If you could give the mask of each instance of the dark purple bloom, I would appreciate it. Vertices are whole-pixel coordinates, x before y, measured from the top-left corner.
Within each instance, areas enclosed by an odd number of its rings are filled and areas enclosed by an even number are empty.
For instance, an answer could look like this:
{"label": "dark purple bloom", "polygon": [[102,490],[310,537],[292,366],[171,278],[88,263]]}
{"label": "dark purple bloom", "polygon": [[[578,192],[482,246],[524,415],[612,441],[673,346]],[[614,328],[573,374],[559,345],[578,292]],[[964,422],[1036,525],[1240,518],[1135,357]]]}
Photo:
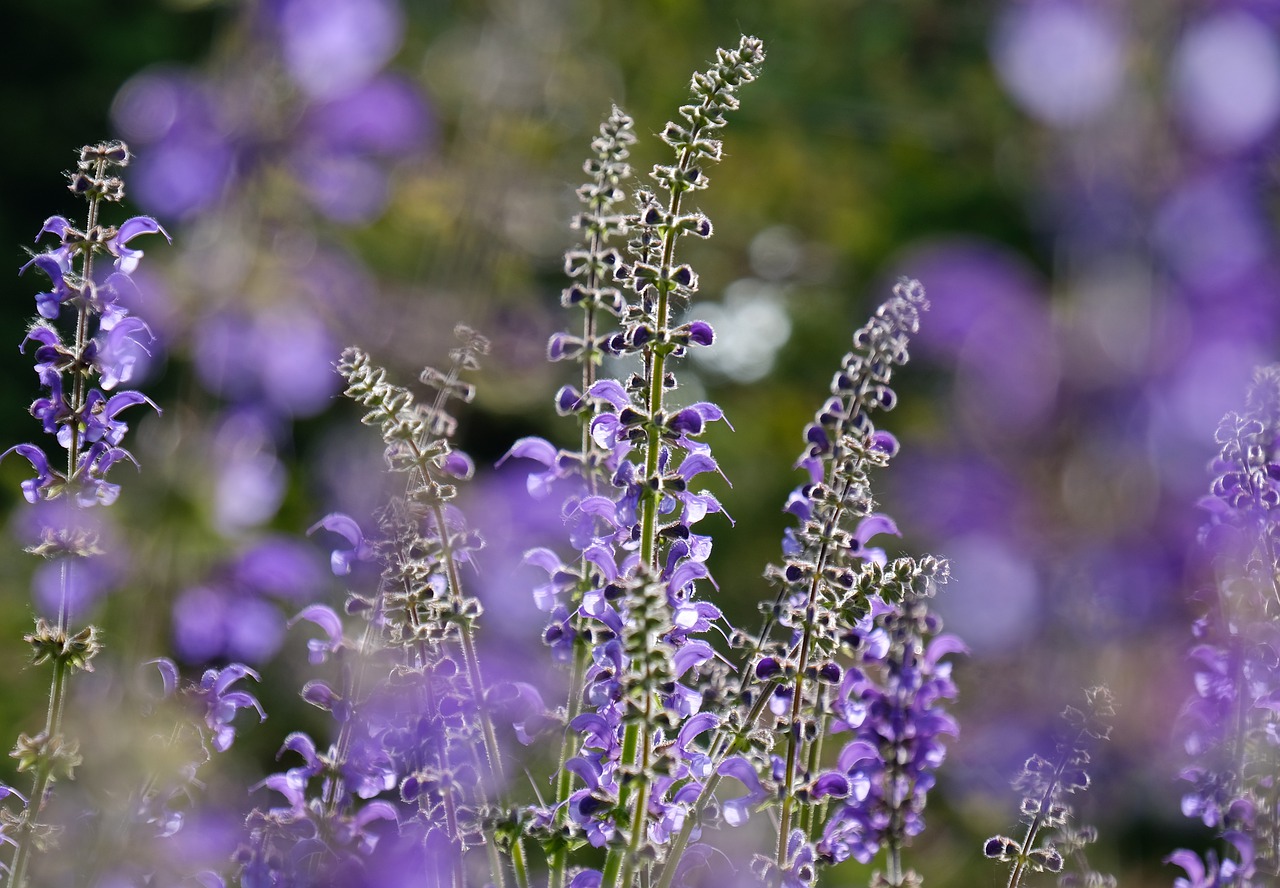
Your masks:
{"label": "dark purple bloom", "polygon": [[713,344],[715,335],[711,325],[703,321],[694,321],[688,325],[688,334],[690,342],[702,346],[709,346]]}

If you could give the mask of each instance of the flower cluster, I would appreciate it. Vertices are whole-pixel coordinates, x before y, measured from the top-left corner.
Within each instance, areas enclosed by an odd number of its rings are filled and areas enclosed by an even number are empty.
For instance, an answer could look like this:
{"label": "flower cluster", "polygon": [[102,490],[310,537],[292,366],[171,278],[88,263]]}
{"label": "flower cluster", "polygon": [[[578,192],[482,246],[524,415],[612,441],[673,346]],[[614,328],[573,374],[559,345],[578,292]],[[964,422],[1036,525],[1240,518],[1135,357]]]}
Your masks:
{"label": "flower cluster", "polygon": [[[854,339],[831,385],[831,394],[805,432],[806,447],[796,466],[807,472],[806,482],[792,493],[785,507],[799,522],[783,536],[784,565],[770,567],[766,575],[779,589],[773,602],[763,605],[764,624],[756,637],[737,632],[737,644],[748,648],[751,668],[739,684],[739,708],[731,720],[739,738],[756,729],[767,705],[784,754],[772,752],[772,743],[758,744],[729,760],[735,776],[751,790],[745,800],[754,806],[775,794],[780,808],[776,855],[757,858],[756,869],[766,879],[800,880],[800,872],[853,857],[867,863],[885,847],[888,885],[908,884],[911,874],[902,868],[901,851],[910,836],[920,832],[926,795],[946,751],[940,736],[956,734],[956,724],[943,710],[944,701],[956,695],[945,656],[965,649],[954,637],[938,635],[940,623],[925,604],[948,575],[947,563],[931,556],[889,560],[883,549],[867,545],[876,535],[898,532],[891,518],[875,511],[869,471],[885,466],[898,447],[894,437],[876,428],[870,415],[897,404],[891,385],[894,368],[907,362],[909,341],[928,303],[918,282],[903,280]],[[832,770],[822,761],[826,735],[846,731],[853,735],[842,746]],[[732,820],[745,819],[744,799],[727,808]]]}
{"label": "flower cluster", "polygon": [[[983,848],[985,856],[1010,865],[1009,887],[1019,888],[1027,872],[1061,873],[1059,885],[1115,886],[1115,878],[1092,871],[1082,848],[1097,838],[1093,827],[1072,825],[1073,809],[1067,797],[1088,788],[1090,781],[1087,769],[1091,759],[1089,748],[1096,741],[1108,739],[1111,731],[1110,723],[1115,711],[1112,695],[1107,688],[1100,686],[1085,691],[1085,709],[1068,706],[1062,715],[1067,727],[1057,742],[1053,760],[1032,754],[1013,785],[1022,795],[1020,811],[1027,828],[1021,841],[1000,835],[987,838]],[[1066,872],[1069,860],[1076,871]]]}
{"label": "flower cluster", "polygon": [[955,736],[959,726],[941,704],[957,695],[946,656],[967,651],[956,636],[940,634],[941,620],[926,607],[938,584],[946,581],[946,564],[926,558],[918,562],[901,558],[890,566],[880,589],[901,585],[905,590],[896,606],[875,601],[870,626],[855,627],[857,658],[841,682],[834,708],[838,716],[832,730],[849,729],[853,736],[842,748],[838,758],[854,790],[844,798],[825,826],[817,850],[823,859],[839,861],[851,856],[868,863],[882,847],[886,850],[886,871],[879,884],[890,886],[917,884],[917,877],[902,868],[901,849],[906,840],[923,831],[926,796],[946,755],[945,736]]}
{"label": "flower cluster", "polygon": [[[872,541],[897,529],[871,496],[871,473],[897,453],[897,441],[871,420],[897,402],[891,384],[927,304],[921,285],[905,279],[854,338],[826,400],[804,433],[803,483],[784,505],[798,523],[784,534],[782,564],[765,572],[778,591],[757,634],[735,630],[708,596],[712,539],[702,522],[725,509],[705,484],[722,472],[705,438],[724,411],[679,391],[678,361],[715,341],[711,325],[686,314],[699,282],[683,255],[684,237],[708,238],[712,223],[689,203],[723,153],[717,135],[765,58],[761,41],[746,36],[692,78],[692,99],[661,132],[674,155],[624,209],[633,122],[615,106],[594,140],[575,224],[584,240],[567,254],[563,306],[581,311],[581,328],[552,336],[548,356],[579,363],[582,377],[556,394],[557,410],[577,421],[580,444],[562,449],[541,438],[521,438],[506,456],[536,462],[527,490],[561,505],[566,553],[531,548],[523,561],[543,572],[532,597],[549,619],[542,638],[569,674],[564,708],[547,706],[536,680],[485,678],[476,637],[484,611],[474,589],[483,542],[458,505],[459,486],[476,466],[455,444],[454,402],[468,403],[487,340],[462,326],[447,369],[422,371],[428,399],[395,382],[365,351],[349,347],[336,364],[347,393],[381,435],[386,467],[403,484],[370,521],[333,511],[310,529],[337,540],[329,565],[349,586],[342,607],[306,594],[316,581],[284,540],[269,540],[226,567],[219,582],[182,595],[184,649],[195,658],[270,657],[284,629],[269,619],[248,646],[219,614],[271,596],[302,605],[289,625],[305,627],[312,676],[299,695],[330,724],[327,738],[310,726],[289,732],[236,837],[231,875],[122,864],[113,876],[141,883],[193,879],[205,886],[450,885],[530,886],[544,870],[549,888],[669,888],[723,878],[796,888],[813,883],[821,867],[885,855],[879,886],[914,885],[902,851],[922,828],[925,800],[958,726],[945,709],[956,693],[948,657],[964,650],[927,606],[949,575],[946,561],[890,556]],[[46,224],[61,246],[33,262],[55,285],[37,301],[43,319],[32,332],[46,396],[32,410],[68,453],[68,471],[55,472],[35,445],[17,445],[39,476],[23,487],[32,501],[65,500],[83,508],[115,497],[102,475],[124,452],[122,410],[151,401],[139,392],[112,390],[129,380],[147,328],[118,308],[118,292],[140,256],[127,242],[161,226],[142,216],[112,230],[97,223],[98,201],[118,199],[122,188],[105,172],[129,154],[115,143],[89,150],[72,188],[92,196],[89,223],[82,232],[59,218]],[[130,797],[131,818],[122,830],[160,840],[190,830],[198,769],[235,742],[238,716],[263,707],[240,683],[259,674],[238,662],[211,668],[185,683],[175,662],[161,658],[162,706],[189,710],[161,751],[184,760],[176,777],[157,775]],[[29,853],[51,839],[39,813],[50,783],[79,765],[77,747],[57,732],[68,671],[87,668],[100,645],[96,629],[68,632],[65,606],[57,623],[41,621],[30,638],[36,661],[56,664],[48,731],[19,741],[19,765],[38,774],[29,797],[1,787],[24,811],[4,814],[15,845],[13,888],[23,885]],[[508,775],[508,740],[529,747],[558,736],[558,756],[529,793]],[[41,554],[82,558],[97,546],[93,533],[77,524],[40,542]],[[737,860],[731,846],[748,841],[769,807],[776,816],[776,852]],[[75,344],[64,346],[53,323],[65,304],[78,310]],[[115,275],[94,274],[94,251],[115,256]]]}
{"label": "flower cluster", "polygon": [[[652,171],[664,199],[642,188],[632,217],[614,211],[631,141],[630,121],[616,108],[602,127],[586,169],[593,179],[578,192],[587,209],[576,221],[589,240],[568,253],[564,305],[584,308],[583,333],[552,336],[549,356],[581,361],[584,383],[560,390],[556,407],[583,423],[582,449],[566,452],[537,437],[518,441],[507,456],[535,459],[545,468],[528,476],[534,496],[560,495],[575,564],[542,547],[525,556],[549,577],[534,593],[540,607],[552,616],[545,636],[558,660],[572,663],[567,724],[583,736],[578,749],[564,748],[554,803],[530,818],[550,855],[553,877],[563,878],[566,847],[583,842],[608,849],[603,870],[580,870],[574,883],[626,886],[646,871],[662,887],[732,866],[708,841],[705,828],[745,824],[753,809],[776,799],[782,810],[776,857],[758,856],[754,870],[764,882],[809,883],[820,864],[873,856],[882,841],[891,847],[889,884],[902,884],[899,848],[921,828],[924,798],[946,750],[940,738],[957,730],[940,705],[955,694],[945,656],[964,649],[924,606],[948,570],[937,558],[887,560],[883,551],[867,545],[876,534],[897,531],[891,519],[875,512],[867,475],[897,451],[895,439],[875,429],[869,414],[895,406],[890,376],[907,358],[907,341],[927,304],[920,284],[904,281],[855,339],[812,426],[799,464],[810,476],[786,506],[801,522],[784,539],[785,566],[768,572],[781,589],[757,637],[725,627],[718,607],[696,597],[697,582],[711,579],[705,564],[712,540],[694,530],[701,518],[723,510],[716,496],[692,486],[699,475],[720,471],[701,435],[723,412],[708,401],[669,407],[677,382],[673,362],[693,347],[711,345],[715,334],[705,321],[673,322],[673,308],[692,299],[698,276],[674,257],[682,235],[711,236],[711,222],[683,206],[686,194],[707,185],[702,163],[720,156],[720,143],[709,137],[736,103],[733,87],[752,78],[762,55],[757,42],[745,37],[736,51],[720,51],[717,66],[693,79],[695,99],[662,133],[678,160]],[[747,654],[741,678],[700,634],[720,625]],[[595,365],[601,354],[635,357],[639,368],[625,380],[596,379]],[[834,767],[823,761],[821,738],[832,730],[854,732]],[[619,331],[599,330],[600,310],[621,318]],[[747,788],[746,795],[719,796],[726,777]],[[625,256],[607,243],[624,232],[631,235]],[[634,298],[625,301],[607,281],[624,280]],[[786,746],[785,760],[770,751],[776,742]]]}
{"label": "flower cluster", "polygon": [[[582,387],[564,387],[556,398],[560,412],[578,416],[584,430],[581,451],[561,451],[542,439],[522,439],[508,456],[537,459],[546,469],[530,477],[531,492],[561,492],[576,563],[566,563],[548,549],[534,550],[527,560],[547,570],[550,580],[537,591],[540,606],[552,613],[546,637],[559,659],[573,661],[568,724],[578,737],[576,750],[565,747],[552,808],[538,811],[532,822],[551,825],[539,834],[563,878],[566,839],[608,848],[603,870],[580,872],[577,884],[630,885],[639,872],[650,869],[683,825],[707,775],[706,758],[693,741],[719,723],[718,717],[702,711],[703,694],[692,679],[717,656],[703,635],[722,617],[718,608],[697,596],[697,583],[711,580],[706,564],[712,538],[694,530],[702,518],[723,510],[714,495],[693,485],[699,476],[720,471],[702,434],[724,413],[709,401],[670,407],[677,381],[670,367],[692,347],[710,345],[715,334],[705,322],[676,323],[676,313],[697,291],[697,278],[689,265],[676,262],[676,248],[684,235],[711,236],[707,217],[684,206],[689,193],[707,187],[705,164],[720,159],[720,142],[712,137],[738,103],[737,90],[754,79],[765,54],[760,41],[745,36],[736,48],[719,50],[713,67],[692,77],[693,102],[680,108],[681,122],[668,122],[662,138],[677,153],[674,164],[655,166],[651,175],[659,191],[640,190],[634,215],[616,213],[632,132],[631,120],[616,108],[602,126],[585,170],[593,178],[578,192],[586,207],[574,222],[588,240],[567,254],[566,269],[573,281],[562,301],[584,309],[583,335],[555,334],[548,347],[552,359],[574,358],[583,364]],[[638,368],[625,379],[596,379],[595,366],[604,355],[634,358]],[[625,233],[632,235],[625,258],[607,242]],[[601,312],[619,317],[618,330],[600,331]],[[611,283],[623,281],[632,296],[628,300]]]}
{"label": "flower cluster", "polygon": [[[153,218],[135,216],[116,226],[99,222],[100,204],[123,200],[125,186],[114,171],[130,162],[129,149],[120,141],[82,147],[77,170],[69,174],[71,191],[88,199],[87,223],[80,229],[59,215],[46,220],[36,240],[48,234],[58,238],[58,245],[34,256],[21,270],[37,269],[47,277],[52,287],[35,298],[40,319],[29,330],[22,346],[32,345],[37,377],[46,394],[31,405],[31,413],[65,452],[64,468],[52,464],[44,449],[34,444],[17,444],[4,453],[17,453],[30,461],[37,475],[21,485],[26,499],[32,503],[69,496],[81,507],[112,503],[119,494],[119,485],[105,480],[109,469],[121,460],[134,460],[120,445],[128,427],[119,414],[129,407],[153,403],[139,391],[112,391],[131,378],[138,355],[152,338],[145,322],[130,315],[120,300],[134,286],[129,276],[137,268],[143,253],[128,244],[139,235],[157,233],[168,236]],[[64,541],[66,554],[89,555],[87,542]],[[65,340],[56,323],[69,314],[72,339]],[[111,257],[112,269],[105,273],[94,265],[98,257]]]}
{"label": "flower cluster", "polygon": [[475,370],[488,342],[467,328],[457,329],[461,340],[448,373],[427,368],[420,380],[437,392],[433,404],[420,404],[409,390],[394,384],[366,353],[354,348],[345,351],[337,368],[347,382],[346,394],[367,409],[363,421],[380,429],[389,469],[406,477],[403,493],[390,500],[378,519],[378,533],[367,536],[353,517],[333,512],[314,526],[346,541],[330,558],[335,575],[366,579],[364,565],[377,569],[371,587],[350,590],[344,610],[359,626],[353,632],[336,610],[320,602],[304,608],[295,619],[321,630],[308,644],[312,664],[332,663],[337,677],[311,680],[301,690],[303,700],[329,713],[336,725],[335,739],[325,747],[303,732],[290,733],[279,754],[301,758],[301,763],[266,778],[260,786],[283,797],[284,805],[256,809],[248,818],[249,837],[239,856],[244,881],[266,885],[320,885],[336,878],[350,884],[381,878],[380,864],[388,856],[452,885],[472,866],[467,851],[485,844],[491,868],[497,860],[488,800],[503,784],[502,769],[472,635],[483,609],[465,589],[461,573],[482,543],[453,503],[457,482],[472,476],[472,460],[450,443],[457,423],[446,410],[449,399],[470,400],[475,390],[460,375]]}
{"label": "flower cluster", "polygon": [[1192,785],[1183,798],[1183,813],[1213,828],[1223,841],[1223,856],[1202,862],[1192,851],[1180,850],[1169,859],[1185,869],[1195,885],[1257,885],[1269,883],[1280,870],[1275,841],[1280,821],[1275,799],[1274,775],[1280,762],[1276,702],[1280,697],[1280,674],[1276,666],[1280,643],[1276,632],[1280,606],[1275,554],[1280,530],[1280,365],[1258,369],[1243,413],[1227,413],[1215,435],[1221,451],[1212,466],[1214,477],[1210,494],[1200,501],[1209,518],[1200,535],[1201,546],[1211,558],[1215,578],[1202,597],[1206,610],[1193,625],[1194,644],[1189,654],[1195,673],[1195,690],[1181,711],[1180,734],[1191,762],[1181,776]]}
{"label": "flower cluster", "polygon": [[20,815],[5,811],[4,839],[16,849],[8,869],[11,885],[23,885],[33,851],[50,845],[52,830],[40,819],[53,782],[70,778],[81,761],[77,742],[61,734],[67,679],[76,671],[92,671],[92,660],[101,648],[98,629],[91,625],[73,632],[70,625],[80,571],[88,571],[86,560],[102,552],[95,522],[80,520],[77,511],[115,502],[121,488],[106,476],[115,463],[134,460],[122,443],[129,428],[120,414],[132,406],[155,403],[139,391],[117,389],[132,378],[137,361],[152,337],[145,322],[129,314],[124,304],[143,253],[129,244],[143,234],[167,234],[153,218],[137,215],[115,226],[99,218],[103,206],[122,201],[125,187],[118,173],[132,159],[127,145],[115,140],[81,147],[76,169],[68,173],[69,190],[87,201],[86,221],[80,228],[61,215],[47,218],[36,237],[54,236],[58,244],[34,255],[20,271],[39,270],[51,287],[35,297],[38,320],[30,327],[20,348],[31,345],[42,396],[33,402],[30,411],[62,452],[52,460],[44,447],[31,443],[15,444],[0,456],[16,453],[29,461],[37,476],[21,483],[24,498],[31,504],[48,504],[41,520],[40,540],[30,550],[58,564],[61,586],[56,620],[37,619],[34,632],[26,636],[35,664],[50,663],[54,673],[45,727],[35,735],[21,734],[12,753],[19,770],[33,774],[32,792],[26,798],[5,787],[4,796],[23,802]]}

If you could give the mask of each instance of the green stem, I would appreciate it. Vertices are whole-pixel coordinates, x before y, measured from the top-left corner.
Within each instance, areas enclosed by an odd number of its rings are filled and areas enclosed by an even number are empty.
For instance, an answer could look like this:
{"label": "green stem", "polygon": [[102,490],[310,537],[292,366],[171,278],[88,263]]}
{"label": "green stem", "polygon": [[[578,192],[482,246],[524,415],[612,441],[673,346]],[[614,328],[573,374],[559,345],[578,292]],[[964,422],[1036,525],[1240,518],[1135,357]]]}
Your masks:
{"label": "green stem", "polygon": [[[33,849],[33,833],[38,826],[46,796],[52,785],[52,763],[46,760],[37,764],[31,795],[23,816],[7,884],[11,888],[19,888],[25,884],[26,872]],[[79,425],[79,417],[87,398],[84,355],[89,339],[88,323],[89,313],[88,305],[82,299],[78,306],[74,352],[75,356],[70,408],[74,420],[68,424],[70,436],[67,449],[67,481],[73,480],[78,466],[82,441]],[[54,660],[54,670],[44,731],[47,742],[53,742],[61,728],[65,698],[65,687],[69,667],[63,659]],[[69,634],[69,616],[68,602],[71,579],[71,565],[64,559],[61,572],[61,588],[57,624],[58,629],[64,636]],[[92,242],[85,242],[80,275],[86,289],[91,286],[94,248]],[[89,199],[85,234],[90,234],[97,223],[100,198]],[[105,174],[106,160],[98,160],[95,172],[98,179]]]}
{"label": "green stem", "polygon": [[766,706],[776,685],[769,683],[754,704],[742,726],[721,744],[718,739],[712,743],[713,770],[687,815],[679,833],[669,848],[656,888],[671,888],[678,863],[692,835],[695,825],[700,824],[702,812],[713,797],[722,777],[718,772],[719,766],[727,756],[733,752],[738,744],[753,728]]}
{"label": "green stem", "polygon": [[[797,662],[787,741],[788,745],[782,790],[780,820],[776,862],[780,868],[785,865],[788,839],[791,823],[791,813],[794,802],[792,790],[795,778],[795,770],[801,739],[799,735],[798,724],[803,702],[804,677],[808,667],[808,659],[813,641],[815,613],[821,581],[831,550],[829,541],[844,513],[843,505],[835,505],[827,517],[823,529],[823,541],[818,552],[807,599],[803,634]],[[837,500],[838,504],[844,503],[851,482],[846,478]]]}
{"label": "green stem", "polygon": [[[568,726],[580,712],[582,696],[580,686],[585,676],[588,648],[581,635],[574,635],[574,655],[569,684],[569,695],[566,708],[566,726],[562,739],[557,770],[556,790],[554,801],[557,827],[567,819],[567,809],[563,802],[569,797],[572,786],[572,773],[565,768],[571,746],[571,733]],[[561,844],[555,849],[549,862],[550,868],[548,888],[563,888],[565,881],[568,850],[567,845]]]}
{"label": "green stem", "polygon": [[[823,713],[815,739],[809,746],[806,767],[807,773],[811,775],[816,774],[820,768],[824,737],[831,718],[827,710],[827,686],[820,686],[819,697],[816,707],[816,712]],[[812,802],[801,809],[799,827],[810,839],[814,838],[815,827],[820,826],[821,818],[817,816],[817,804]]]}
{"label": "green stem", "polygon": [[645,837],[650,787],[648,776],[652,763],[652,745],[648,736],[648,726],[653,715],[651,710],[653,698],[651,694],[646,693],[644,720],[639,726],[641,769],[637,776],[638,786],[632,801],[633,807],[630,839],[622,870],[619,886],[630,886],[632,882],[635,865],[639,858],[640,847]]}
{"label": "green stem", "polygon": [[[26,884],[26,871],[34,849],[33,835],[39,824],[46,798],[53,782],[52,772],[53,762],[46,756],[37,764],[33,785],[26,810],[22,818],[13,861],[9,873],[8,888],[20,888]],[[53,674],[45,730],[46,742],[53,742],[61,725],[66,693],[66,683],[70,667],[64,659],[58,659],[53,661]]]}

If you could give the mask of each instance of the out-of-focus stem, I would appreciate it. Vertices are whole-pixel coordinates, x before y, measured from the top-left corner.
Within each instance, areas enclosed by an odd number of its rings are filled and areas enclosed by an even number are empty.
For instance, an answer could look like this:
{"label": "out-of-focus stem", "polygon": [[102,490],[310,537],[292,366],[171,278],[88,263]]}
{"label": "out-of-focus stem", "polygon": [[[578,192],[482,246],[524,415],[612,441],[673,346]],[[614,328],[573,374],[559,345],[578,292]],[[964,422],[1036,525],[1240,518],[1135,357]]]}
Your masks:
{"label": "out-of-focus stem", "polygon": [[[561,823],[566,816],[564,803],[569,796],[572,783],[572,773],[564,767],[569,757],[571,735],[568,726],[580,712],[582,695],[580,686],[584,679],[588,654],[587,643],[579,636],[575,634],[573,662],[570,676],[566,718],[566,729],[563,736],[558,762],[555,798],[556,824]],[[564,888],[568,848],[562,845],[554,851],[550,861],[549,888]]]}
{"label": "out-of-focus stem", "polygon": [[[14,857],[9,873],[8,888],[22,888],[26,883],[26,872],[34,847],[34,832],[38,828],[46,797],[51,787],[53,763],[46,754],[38,763],[28,804],[22,820]],[[70,668],[64,659],[54,659],[49,703],[44,734],[47,741],[53,743],[61,723],[66,695],[66,682]]]}

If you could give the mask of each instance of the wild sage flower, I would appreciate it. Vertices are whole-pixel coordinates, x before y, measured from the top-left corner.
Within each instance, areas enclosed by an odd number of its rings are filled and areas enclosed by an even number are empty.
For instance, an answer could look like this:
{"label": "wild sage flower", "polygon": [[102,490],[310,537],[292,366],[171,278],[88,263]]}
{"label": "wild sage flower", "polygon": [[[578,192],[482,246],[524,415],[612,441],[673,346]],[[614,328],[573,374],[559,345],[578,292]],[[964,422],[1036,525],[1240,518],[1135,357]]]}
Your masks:
{"label": "wild sage flower", "polygon": [[249,818],[249,837],[238,858],[245,880],[310,885],[329,879],[374,879],[379,868],[374,849],[442,882],[457,884],[476,865],[467,852],[483,844],[491,873],[503,883],[489,800],[505,786],[492,718],[499,689],[487,697],[472,637],[483,608],[467,591],[461,578],[482,542],[453,503],[457,482],[473,474],[471,459],[451,444],[457,421],[445,410],[448,400],[470,401],[475,389],[460,377],[476,368],[488,342],[462,327],[449,371],[425,370],[420,380],[436,392],[434,403],[420,404],[409,390],[396,385],[360,349],[347,349],[337,367],[347,382],[347,395],[368,409],[363,421],[380,429],[388,468],[405,476],[405,489],[382,510],[376,533],[367,534],[351,516],[331,513],[314,526],[344,540],[330,558],[334,574],[351,577],[362,562],[379,569],[375,589],[352,589],[344,609],[359,628],[350,633],[342,616],[324,603],[306,606],[295,618],[321,630],[308,644],[311,662],[336,667],[336,677],[312,679],[301,690],[302,699],[330,714],[337,730],[327,749],[300,731],[288,736],[280,754],[302,762],[266,778],[259,786],[283,798],[284,804],[258,808]]}
{"label": "wild sage flower", "polygon": [[882,848],[886,851],[886,869],[876,884],[888,886],[918,884],[918,877],[902,868],[901,851],[910,838],[923,831],[925,801],[946,754],[945,738],[957,735],[957,721],[943,709],[943,702],[957,696],[947,655],[968,652],[958,637],[940,634],[941,622],[927,607],[927,601],[947,579],[945,562],[901,560],[887,567],[880,589],[900,584],[905,591],[883,596],[900,599],[896,606],[875,602],[868,627],[855,627],[857,659],[846,671],[836,696],[834,732],[850,730],[853,736],[843,746],[837,758],[852,789],[837,802],[816,849],[824,860],[839,861],[851,856],[866,863]]}
{"label": "wild sage flower", "polygon": [[[36,295],[37,319],[19,346],[32,345],[37,379],[46,393],[32,403],[31,412],[61,451],[53,461],[39,444],[19,443],[0,455],[16,453],[29,461],[37,476],[21,483],[27,502],[60,501],[81,509],[114,503],[121,488],[106,476],[115,463],[134,459],[121,445],[128,428],[121,414],[130,407],[155,404],[141,392],[115,389],[131,378],[137,350],[146,348],[151,336],[145,322],[130,316],[120,301],[144,253],[129,244],[145,233],[169,236],[153,218],[138,215],[113,226],[99,218],[103,205],[122,201],[125,187],[117,173],[132,159],[125,143],[112,141],[82,147],[76,169],[68,174],[69,189],[89,203],[82,228],[61,216],[47,218],[36,239],[53,236],[58,244],[34,255],[19,272],[38,271],[48,279],[51,289]],[[92,670],[91,661],[101,648],[98,629],[91,625],[73,632],[69,623],[75,572],[87,569],[85,560],[101,552],[92,522],[47,523],[33,552],[58,561],[63,582],[56,620],[37,619],[34,632],[26,636],[36,664],[51,663],[54,674],[44,729],[34,735],[21,734],[12,753],[19,771],[31,771],[34,783],[20,813],[6,812],[5,837],[15,850],[7,869],[9,886],[25,885],[32,852],[51,843],[51,827],[40,820],[53,782],[71,777],[80,760],[77,743],[61,734],[68,676],[78,670]]]}
{"label": "wild sage flower", "polygon": [[[704,215],[684,207],[688,195],[707,186],[705,164],[721,158],[721,143],[713,137],[764,59],[761,41],[744,36],[736,49],[720,49],[711,68],[692,77],[693,102],[680,108],[680,122],[668,122],[661,137],[677,153],[674,164],[656,166],[651,174],[659,192],[639,191],[634,214],[616,213],[633,137],[631,120],[616,107],[602,126],[585,169],[592,179],[578,191],[586,209],[574,220],[588,240],[567,253],[566,270],[573,280],[562,301],[584,310],[582,334],[556,333],[548,344],[551,360],[574,359],[583,366],[582,385],[562,388],[556,399],[559,412],[578,416],[583,436],[579,452],[561,451],[541,439],[522,439],[507,456],[537,459],[546,469],[530,476],[530,492],[547,495],[558,488],[564,496],[570,543],[578,552],[576,565],[543,548],[526,557],[549,574],[534,595],[552,619],[544,635],[559,659],[572,661],[569,727],[580,735],[577,755],[562,751],[554,801],[531,821],[550,856],[554,885],[564,885],[567,845],[557,826],[608,850],[603,870],[580,872],[572,884],[630,885],[687,821],[691,803],[709,772],[692,738],[714,726],[715,716],[701,715],[702,695],[687,677],[716,657],[710,645],[697,637],[722,618],[718,608],[695,597],[698,582],[711,579],[705,565],[712,539],[694,531],[695,524],[722,507],[711,493],[692,487],[697,476],[720,471],[701,435],[724,413],[707,401],[672,409],[665,399],[678,385],[670,364],[694,347],[711,344],[714,334],[706,322],[675,323],[675,311],[697,292],[697,276],[674,256],[683,235],[711,236],[711,225]],[[596,378],[596,365],[604,354],[638,357],[639,369],[626,380]],[[625,257],[607,242],[626,233],[632,234]],[[620,330],[603,332],[598,325],[606,315],[619,316]],[[611,285],[625,281],[631,301]],[[575,776],[583,788],[570,791]]]}
{"label": "wild sage flower", "polygon": [[1280,535],[1280,364],[1259,369],[1249,390],[1244,413],[1228,412],[1215,434],[1220,450],[1212,464],[1213,480],[1210,494],[1200,501],[1209,517],[1199,536],[1202,549],[1211,557],[1215,576],[1202,598],[1208,609],[1192,626],[1194,643],[1189,655],[1194,667],[1194,691],[1181,712],[1179,731],[1191,764],[1180,774],[1191,786],[1182,799],[1182,812],[1213,828],[1222,841],[1221,856],[1201,861],[1192,851],[1178,850],[1168,861],[1183,867],[1194,884],[1268,885],[1280,872],[1275,840],[1280,833],[1280,815],[1274,801],[1280,727],[1277,717],[1280,683],[1275,657],[1280,597],[1276,579],[1276,547]]}
{"label": "wild sage flower", "polygon": [[[1020,810],[1026,829],[1021,840],[1001,835],[989,837],[983,845],[984,856],[1010,865],[1009,888],[1019,888],[1028,872],[1061,873],[1059,885],[1115,886],[1114,878],[1091,870],[1083,851],[1084,846],[1097,839],[1093,827],[1073,825],[1074,810],[1068,796],[1087,789],[1090,784],[1088,768],[1091,759],[1090,748],[1096,741],[1109,739],[1115,709],[1112,695],[1105,686],[1087,689],[1084,709],[1068,706],[1062,714],[1066,725],[1058,738],[1052,759],[1037,755],[1030,756],[1013,784],[1022,795]],[[1073,863],[1075,872],[1066,871]]]}

